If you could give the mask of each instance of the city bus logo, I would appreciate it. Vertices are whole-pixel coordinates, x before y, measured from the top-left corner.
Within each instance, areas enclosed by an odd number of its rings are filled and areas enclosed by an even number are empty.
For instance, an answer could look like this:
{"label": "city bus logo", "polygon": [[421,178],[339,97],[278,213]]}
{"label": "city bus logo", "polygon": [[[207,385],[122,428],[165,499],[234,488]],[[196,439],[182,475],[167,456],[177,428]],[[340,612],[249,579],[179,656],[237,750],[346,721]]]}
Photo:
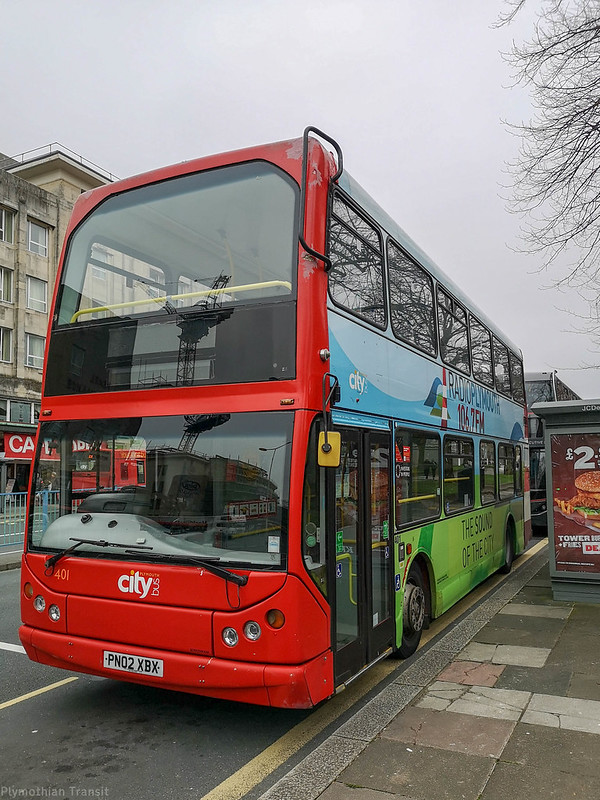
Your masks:
{"label": "city bus logo", "polygon": [[145,577],[138,571],[131,570],[130,574],[124,574],[119,577],[117,583],[119,590],[124,593],[129,593],[137,595],[142,599],[148,596],[151,588],[153,588],[152,595],[156,597],[159,593],[159,578]]}
{"label": "city bus logo", "polygon": [[443,373],[443,382],[436,376],[432,384],[427,398],[424,403],[425,406],[431,408],[430,415],[441,419],[441,428],[447,428],[447,422],[450,417],[447,405],[447,395],[446,372],[444,368]]}
{"label": "city bus logo", "polygon": [[367,380],[366,376],[362,374],[357,370],[349,374],[349,384],[350,388],[356,391],[360,395],[364,394],[367,390]]}

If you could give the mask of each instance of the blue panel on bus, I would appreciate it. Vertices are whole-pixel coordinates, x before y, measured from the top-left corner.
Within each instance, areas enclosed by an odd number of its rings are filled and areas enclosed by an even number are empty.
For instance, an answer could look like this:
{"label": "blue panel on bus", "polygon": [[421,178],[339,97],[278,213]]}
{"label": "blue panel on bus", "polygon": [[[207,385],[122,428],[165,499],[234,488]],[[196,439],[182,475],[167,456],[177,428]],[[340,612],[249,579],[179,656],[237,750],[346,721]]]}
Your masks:
{"label": "blue panel on bus", "polygon": [[386,419],[382,419],[363,414],[357,414],[350,412],[341,411],[336,409],[332,411],[332,421],[334,425],[341,426],[352,426],[365,427],[375,429],[380,429],[389,431],[390,427],[390,422]]}

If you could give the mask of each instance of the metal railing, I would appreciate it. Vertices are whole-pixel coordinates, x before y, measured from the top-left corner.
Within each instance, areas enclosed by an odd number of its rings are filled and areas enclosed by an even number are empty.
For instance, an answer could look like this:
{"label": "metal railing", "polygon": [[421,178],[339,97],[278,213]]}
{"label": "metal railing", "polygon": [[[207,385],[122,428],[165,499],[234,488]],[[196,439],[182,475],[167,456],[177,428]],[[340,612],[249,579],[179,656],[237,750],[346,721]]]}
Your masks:
{"label": "metal railing", "polygon": [[[22,546],[25,534],[27,513],[27,492],[15,493],[0,494],[0,554],[3,548]],[[34,504],[34,531],[40,532],[45,530],[50,522],[58,516],[58,491],[50,491],[46,490],[36,493]]]}

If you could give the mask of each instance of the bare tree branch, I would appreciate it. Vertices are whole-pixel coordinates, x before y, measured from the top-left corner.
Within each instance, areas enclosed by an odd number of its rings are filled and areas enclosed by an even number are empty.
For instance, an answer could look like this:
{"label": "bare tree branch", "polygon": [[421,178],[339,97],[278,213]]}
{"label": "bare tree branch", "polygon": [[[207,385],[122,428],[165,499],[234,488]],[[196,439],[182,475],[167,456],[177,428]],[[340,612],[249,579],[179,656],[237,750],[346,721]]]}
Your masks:
{"label": "bare tree branch", "polygon": [[[590,314],[586,322],[587,329],[600,341],[600,0],[538,0],[537,20],[531,39],[523,44],[514,44],[507,58],[513,69],[516,83],[526,86],[531,90],[534,114],[528,123],[509,125],[510,130],[522,139],[518,160],[509,166],[513,181],[512,208],[524,217],[523,237],[526,249],[543,255],[545,267],[565,254],[577,253],[576,263],[557,281],[557,285],[576,287],[589,304]],[[506,0],[507,10],[498,21],[497,26],[510,24],[527,3],[536,0]]]}

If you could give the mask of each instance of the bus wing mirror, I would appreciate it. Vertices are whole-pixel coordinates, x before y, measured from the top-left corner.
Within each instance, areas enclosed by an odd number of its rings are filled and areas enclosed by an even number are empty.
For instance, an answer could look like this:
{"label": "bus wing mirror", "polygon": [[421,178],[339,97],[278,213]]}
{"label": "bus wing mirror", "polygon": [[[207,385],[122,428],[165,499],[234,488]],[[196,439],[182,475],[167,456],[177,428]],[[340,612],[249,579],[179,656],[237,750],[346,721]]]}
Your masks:
{"label": "bus wing mirror", "polygon": [[318,464],[322,467],[338,467],[341,459],[341,434],[337,431],[319,432],[318,449]]}

